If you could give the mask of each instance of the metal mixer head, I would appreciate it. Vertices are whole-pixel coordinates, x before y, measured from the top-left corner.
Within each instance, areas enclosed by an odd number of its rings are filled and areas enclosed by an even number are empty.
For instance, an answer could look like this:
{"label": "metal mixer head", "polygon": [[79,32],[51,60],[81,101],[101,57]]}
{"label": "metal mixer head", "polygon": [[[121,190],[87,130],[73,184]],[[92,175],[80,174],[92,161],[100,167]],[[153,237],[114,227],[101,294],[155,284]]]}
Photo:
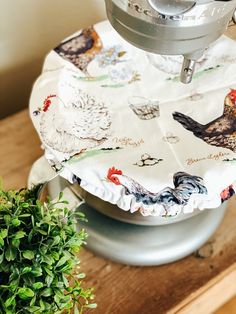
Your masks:
{"label": "metal mixer head", "polygon": [[135,46],[148,52],[165,55],[183,55],[184,59],[180,76],[181,83],[190,83],[194,72],[195,62],[203,55],[204,51],[210,44],[221,36],[227,27],[228,23],[231,19],[236,20],[235,12],[236,4],[236,0],[221,1],[211,0],[105,0],[108,19],[122,37]]}

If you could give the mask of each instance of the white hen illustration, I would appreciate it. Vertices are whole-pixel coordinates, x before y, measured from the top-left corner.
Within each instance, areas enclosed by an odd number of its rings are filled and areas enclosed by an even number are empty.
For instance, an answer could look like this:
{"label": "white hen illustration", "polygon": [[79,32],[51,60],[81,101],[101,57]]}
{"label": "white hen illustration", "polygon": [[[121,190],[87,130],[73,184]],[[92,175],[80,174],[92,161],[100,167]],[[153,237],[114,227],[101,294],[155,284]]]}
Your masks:
{"label": "white hen illustration", "polygon": [[59,95],[55,95],[49,100],[50,96],[46,98],[40,122],[40,133],[44,144],[57,151],[68,154],[71,156],[87,148],[93,148],[104,142],[108,137],[110,133],[111,120],[108,109],[103,102],[96,99],[80,89],[74,89],[70,88],[66,93],[62,93]]}

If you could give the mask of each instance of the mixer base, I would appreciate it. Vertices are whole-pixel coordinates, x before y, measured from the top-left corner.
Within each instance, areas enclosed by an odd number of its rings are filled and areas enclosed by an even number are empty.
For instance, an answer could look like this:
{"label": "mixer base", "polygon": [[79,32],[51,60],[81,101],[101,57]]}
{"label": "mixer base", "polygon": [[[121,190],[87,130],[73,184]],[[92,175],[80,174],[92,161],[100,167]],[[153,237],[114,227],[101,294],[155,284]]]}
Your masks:
{"label": "mixer base", "polygon": [[[208,209],[193,217],[174,223],[156,226],[147,226],[137,225],[119,221],[104,215],[85,203],[79,205],[79,210],[85,214],[88,222],[78,221],[78,229],[85,228],[89,235],[87,242],[87,248],[96,254],[114,261],[129,265],[144,266],[151,266],[164,264],[176,261],[192,253],[203,245],[213,234],[223,219],[226,205],[226,202],[220,207],[216,209]],[[29,178],[29,186],[37,183],[42,182],[42,178],[51,177],[50,168],[47,162],[41,158],[33,166]],[[59,192],[64,190],[65,180],[57,176],[50,184],[49,194],[53,198],[58,196]],[[76,198],[74,203],[78,204]]]}
{"label": "mixer base", "polygon": [[80,209],[87,217],[89,223],[79,223],[77,227],[86,229],[89,235],[87,242],[87,248],[96,254],[114,261],[129,265],[144,266],[159,265],[169,263],[180,259],[192,253],[203,245],[213,234],[223,219],[225,210],[224,206],[214,209],[204,211],[197,216],[174,224],[159,226],[143,226],[130,224],[118,221],[101,214],[86,204],[82,204]]}

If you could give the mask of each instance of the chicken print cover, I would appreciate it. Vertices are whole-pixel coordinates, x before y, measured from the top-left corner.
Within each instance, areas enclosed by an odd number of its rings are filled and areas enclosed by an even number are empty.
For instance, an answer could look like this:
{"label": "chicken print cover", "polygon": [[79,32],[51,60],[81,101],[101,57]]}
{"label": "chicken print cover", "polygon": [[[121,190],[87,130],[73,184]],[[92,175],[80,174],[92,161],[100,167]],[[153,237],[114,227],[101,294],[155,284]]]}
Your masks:
{"label": "chicken print cover", "polygon": [[45,151],[45,155],[52,167],[71,182],[78,182],[82,188],[106,201],[117,205],[124,210],[149,215],[172,216],[181,212],[190,213],[195,209],[216,208],[225,200],[235,194],[236,177],[236,42],[223,36],[210,47],[198,64],[192,84],[186,85],[180,83],[176,75],[179,71],[181,57],[157,56],[149,55],[125,42],[112,28],[108,22],[103,22],[82,30],[66,39],[50,52],[46,58],[42,73],[34,85],[30,101],[30,114]]}

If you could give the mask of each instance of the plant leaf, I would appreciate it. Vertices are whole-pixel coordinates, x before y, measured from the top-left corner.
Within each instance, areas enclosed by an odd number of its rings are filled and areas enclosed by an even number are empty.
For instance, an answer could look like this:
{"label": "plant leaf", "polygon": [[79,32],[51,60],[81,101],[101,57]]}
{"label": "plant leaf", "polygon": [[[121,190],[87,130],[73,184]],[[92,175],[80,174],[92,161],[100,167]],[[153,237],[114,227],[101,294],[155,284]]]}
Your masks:
{"label": "plant leaf", "polygon": [[10,306],[15,304],[15,297],[13,294],[13,296],[7,299],[4,305],[6,306],[6,308],[10,307]]}
{"label": "plant leaf", "polygon": [[51,288],[47,288],[43,290],[41,294],[41,296],[48,297],[52,295],[53,295],[53,290]]}
{"label": "plant leaf", "polygon": [[31,299],[30,304],[30,306],[33,306],[35,304],[36,300],[36,295],[33,295],[35,296]]}
{"label": "plant leaf", "polygon": [[64,276],[66,275],[62,275],[62,279],[65,286],[66,287],[68,287],[69,283],[66,277]]}
{"label": "plant leaf", "polygon": [[39,265],[38,267],[33,268],[32,273],[35,277],[39,277],[42,276],[42,269]]}
{"label": "plant leaf", "polygon": [[41,311],[44,311],[45,310],[45,306],[43,301],[42,300],[41,298],[39,302]]}
{"label": "plant leaf", "polygon": [[27,233],[22,230],[21,230],[17,232],[16,233],[14,236],[15,239],[20,239],[24,237],[25,237],[26,234]]}
{"label": "plant leaf", "polygon": [[11,242],[14,247],[17,248],[18,248],[20,244],[20,240],[18,239],[13,238]]}
{"label": "plant leaf", "polygon": [[59,193],[58,200],[59,202],[61,200],[63,196],[63,192],[62,191]]}
{"label": "plant leaf", "polygon": [[34,297],[34,291],[29,288],[25,287],[21,288],[19,288],[18,293],[19,297],[23,300],[27,300],[30,299]]}
{"label": "plant leaf", "polygon": [[2,237],[0,235],[0,246],[3,247],[4,245],[4,241]]}
{"label": "plant leaf", "polygon": [[32,271],[32,267],[24,267],[22,271],[22,274],[28,273]]}
{"label": "plant leaf", "polygon": [[10,224],[11,220],[11,216],[9,215],[4,215],[4,217],[3,217],[5,222],[7,225],[8,226]]}
{"label": "plant leaf", "polygon": [[55,236],[53,241],[52,246],[57,245],[60,243],[61,239],[59,235]]}
{"label": "plant leaf", "polygon": [[53,273],[52,272],[48,267],[44,266],[43,268],[46,273],[50,276],[53,276]]}
{"label": "plant leaf", "polygon": [[77,306],[75,305],[73,309],[73,314],[80,314]]}
{"label": "plant leaf", "polygon": [[58,262],[56,265],[56,267],[59,267],[66,263],[68,260],[69,259],[68,256],[63,256]]}
{"label": "plant leaf", "polygon": [[16,256],[17,256],[17,252],[16,248],[9,246],[6,251],[5,253],[5,257],[8,262],[11,261],[15,260]]}
{"label": "plant leaf", "polygon": [[85,278],[86,274],[85,276],[85,273],[81,273],[75,276],[79,279],[81,279]]}
{"label": "plant leaf", "polygon": [[8,230],[6,229],[2,229],[1,228],[0,235],[3,239],[6,238],[8,234]]}
{"label": "plant leaf", "polygon": [[29,204],[25,202],[21,204],[21,207],[24,208],[29,208]]}
{"label": "plant leaf", "polygon": [[16,227],[20,226],[21,222],[18,218],[14,218],[14,220],[13,218],[11,222],[12,224],[12,225]]}
{"label": "plant leaf", "polygon": [[43,235],[45,235],[46,237],[47,233],[47,232],[41,229],[37,229],[37,231]]}
{"label": "plant leaf", "polygon": [[97,304],[95,303],[91,304],[85,305],[86,308],[94,309],[97,308]]}
{"label": "plant leaf", "polygon": [[36,282],[33,284],[33,288],[37,290],[42,288],[44,286],[42,282]]}
{"label": "plant leaf", "polygon": [[52,251],[51,253],[51,257],[52,256],[54,260],[58,261],[60,256],[58,252]]}
{"label": "plant leaf", "polygon": [[45,281],[48,287],[50,287],[53,281],[53,277],[48,275],[47,274]]}
{"label": "plant leaf", "polygon": [[30,215],[32,214],[22,214],[18,216],[22,218],[28,217],[32,216]]}
{"label": "plant leaf", "polygon": [[23,252],[23,257],[29,260],[35,259],[34,258],[34,252],[29,250],[27,250]]}
{"label": "plant leaf", "polygon": [[50,255],[45,255],[42,257],[42,261],[49,265],[52,265],[54,262],[53,256],[52,258]]}
{"label": "plant leaf", "polygon": [[25,307],[27,308],[25,309],[31,313],[37,313],[37,314],[41,313],[40,310],[42,309],[38,306],[28,306],[30,307]]}

